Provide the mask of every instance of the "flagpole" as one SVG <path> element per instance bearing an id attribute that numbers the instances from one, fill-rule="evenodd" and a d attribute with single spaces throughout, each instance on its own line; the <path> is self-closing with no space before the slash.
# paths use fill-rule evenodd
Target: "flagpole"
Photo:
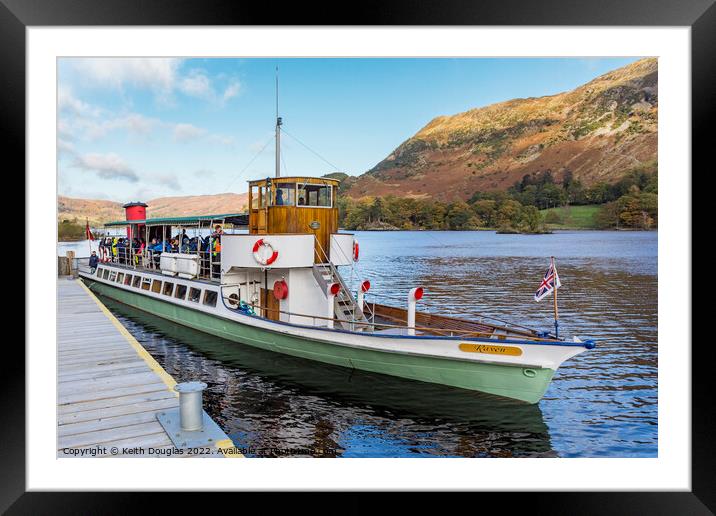
<path id="1" fill-rule="evenodd" d="M 88 219 L 87 217 L 86 219 L 86 224 L 87 232 L 88 234 L 86 235 L 88 238 L 89 256 L 91 257 L 92 250 L 91 247 L 91 236 L 90 238 L 91 232 L 89 228 Z"/>
<path id="2" fill-rule="evenodd" d="M 554 257 L 552 255 L 551 261 L 554 277 L 553 299 L 554 303 L 554 315 L 555 337 L 559 339 L 559 327 L 558 316 L 557 293 L 557 274 Z"/>

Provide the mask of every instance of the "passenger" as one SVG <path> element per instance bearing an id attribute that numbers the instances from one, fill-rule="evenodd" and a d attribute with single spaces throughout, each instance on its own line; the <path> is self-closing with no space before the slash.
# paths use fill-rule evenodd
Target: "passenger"
<path id="1" fill-rule="evenodd" d="M 118 248 L 117 250 L 118 238 L 116 237 L 115 236 L 112 240 L 111 248 L 112 252 L 112 260 L 113 262 L 117 262 L 118 258 Z"/>
<path id="2" fill-rule="evenodd" d="M 300 196 L 299 195 L 298 204 L 299 205 L 305 205 L 305 201 L 304 197 Z"/>
<path id="3" fill-rule="evenodd" d="M 94 273 L 97 267 L 99 260 L 99 258 L 94 250 L 93 250 L 89 259 L 89 266 L 91 270 L 91 273 Z"/>
<path id="4" fill-rule="evenodd" d="M 144 238 L 140 238 L 139 241 L 139 245 L 136 251 L 135 258 L 134 256 L 134 261 L 135 265 L 139 265 L 142 264 L 143 266 L 143 262 L 142 260 L 146 246 L 146 242 L 145 242 Z"/>
<path id="5" fill-rule="evenodd" d="M 221 235 L 217 234 L 213 239 L 212 244 L 212 277 L 216 277 L 220 275 L 221 253 Z"/>
<path id="6" fill-rule="evenodd" d="M 127 259 L 126 261 L 127 256 L 126 247 L 124 238 L 119 238 L 117 244 L 117 250 L 118 260 L 120 264 L 127 264 Z"/>
<path id="7" fill-rule="evenodd" d="M 216 224 L 215 229 L 211 236 L 212 236 L 212 238 L 219 236 L 223 234 L 223 232 L 222 228 L 220 224 Z"/>
<path id="8" fill-rule="evenodd" d="M 279 206 L 284 205 L 283 192 L 280 188 L 276 190 L 276 205 Z"/>

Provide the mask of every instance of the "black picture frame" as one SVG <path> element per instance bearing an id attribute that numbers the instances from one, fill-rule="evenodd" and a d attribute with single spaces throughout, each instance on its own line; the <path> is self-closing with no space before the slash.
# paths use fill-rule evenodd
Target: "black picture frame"
<path id="1" fill-rule="evenodd" d="M 702 167 L 706 173 L 716 118 L 716 57 L 716 0 L 598 0 L 578 2 L 571 0 L 495 0 L 483 1 L 433 0 L 384 2 L 368 0 L 356 4 L 316 3 L 280 3 L 280 9 L 267 3 L 185 0 L 0 0 L 0 58 L 2 62 L 0 103 L 5 131 L 6 158 L 12 155 L 16 170 L 25 169 L 25 29 L 30 26 L 143 25 L 422 25 L 635 26 L 690 26 L 691 36 L 692 109 L 692 168 Z M 710 342 L 692 348 L 692 394 L 692 492 L 574 493 L 549 493 L 509 494 L 511 509 L 570 514 L 639 513 L 664 514 L 709 514 L 716 511 L 716 449 L 711 435 L 714 429 L 713 401 L 716 397 L 711 369 L 716 353 Z M 4 349 L 4 373 L 0 457 L 0 509 L 11 514 L 80 514 L 129 513 L 139 505 L 159 500 L 155 495 L 122 493 L 25 493 L 25 432 L 25 355 L 23 347 L 8 342 Z M 365 512 L 376 503 L 370 495 L 354 502 L 343 500 L 344 512 Z M 481 493 L 458 497 L 469 505 L 479 496 L 482 508 L 495 502 L 493 494 Z M 160 497 L 164 514 L 172 510 L 167 496 Z M 425 509 L 431 505 L 421 495 L 413 498 Z M 171 492 L 171 499 L 185 505 L 185 498 Z M 249 504 L 251 496 L 241 494 L 241 505 Z M 274 509 L 280 508 L 281 497 L 273 497 Z M 669 343 L 688 349 L 691 342 Z M 213 495 L 203 500 L 217 500 Z"/>

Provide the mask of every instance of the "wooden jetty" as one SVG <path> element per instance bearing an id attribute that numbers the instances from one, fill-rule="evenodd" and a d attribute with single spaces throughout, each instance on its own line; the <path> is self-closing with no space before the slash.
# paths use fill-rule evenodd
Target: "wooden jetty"
<path id="1" fill-rule="evenodd" d="M 215 441 L 215 448 L 208 454 L 171 453 L 174 445 L 157 419 L 157 413 L 179 407 L 178 393 L 174 391 L 176 382 L 154 359 L 79 279 L 58 278 L 58 401 L 58 457 L 166 456 L 179 457 L 235 457 L 240 456 L 229 437 Z"/>

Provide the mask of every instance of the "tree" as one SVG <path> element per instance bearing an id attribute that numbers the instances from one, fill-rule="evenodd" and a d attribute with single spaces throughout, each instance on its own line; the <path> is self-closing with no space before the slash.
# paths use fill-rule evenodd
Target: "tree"
<path id="1" fill-rule="evenodd" d="M 480 227 L 481 222 L 475 215 L 475 214 L 468 204 L 462 201 L 458 201 L 450 204 L 447 211 L 446 217 L 449 228 L 455 230 L 476 229 Z"/>

